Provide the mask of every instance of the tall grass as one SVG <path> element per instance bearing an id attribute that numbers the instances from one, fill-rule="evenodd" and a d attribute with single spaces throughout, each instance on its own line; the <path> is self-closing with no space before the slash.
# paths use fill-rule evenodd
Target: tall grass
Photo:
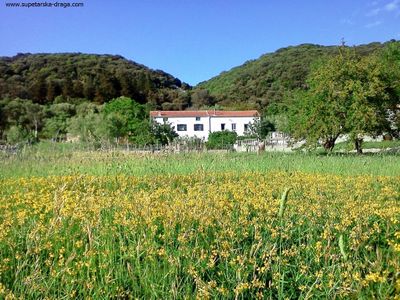
<path id="1" fill-rule="evenodd" d="M 120 151 L 106 152 L 77 150 L 70 145 L 56 144 L 52 145 L 41 145 L 13 155 L 0 155 L 0 177 L 43 176 L 77 174 L 106 175 L 120 174 L 140 176 L 145 175 L 170 174 L 186 174 L 200 171 L 219 172 L 236 171 L 234 172 L 253 171 L 264 172 L 275 170 L 290 172 L 299 171 L 314 173 L 326 173 L 344 175 L 355 175 L 359 174 L 374 175 L 384 175 L 393 176 L 400 175 L 400 154 L 374 154 L 361 156 L 349 154 L 320 155 L 303 153 L 274 153 L 269 152 L 258 155 L 251 153 L 195 153 L 165 154 L 138 153 Z"/>

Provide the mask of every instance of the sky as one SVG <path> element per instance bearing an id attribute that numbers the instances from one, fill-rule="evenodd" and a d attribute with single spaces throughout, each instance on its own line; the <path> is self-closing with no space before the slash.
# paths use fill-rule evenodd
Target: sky
<path id="1" fill-rule="evenodd" d="M 187 83 L 195 85 L 243 63 L 280 48 L 305 43 L 311 43 L 323 45 L 339 45 L 343 39 L 350 46 L 378 41 L 383 42 L 392 39 L 400 40 L 400 0 L 316 0 L 312 1 L 298 0 L 155 0 L 47 0 L 54 7 L 8 7 L 7 3 L 33 3 L 34 0 L 1 0 L 0 5 L 0 56 L 12 56 L 18 53 L 42 53 L 75 52 L 105 54 L 117 54 L 154 69 L 159 69 L 169 73 Z M 84 7 L 73 7 L 72 3 L 82 2 Z M 56 3 L 69 3 L 71 6 L 65 8 Z M 42 4 L 46 0 L 35 1 Z"/>

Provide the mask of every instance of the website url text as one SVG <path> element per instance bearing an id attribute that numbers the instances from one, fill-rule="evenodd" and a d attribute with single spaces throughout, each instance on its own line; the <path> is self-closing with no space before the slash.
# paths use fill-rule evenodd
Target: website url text
<path id="1" fill-rule="evenodd" d="M 39 7 L 58 8 L 58 7 L 65 8 L 71 8 L 84 7 L 84 3 L 80 2 L 81 3 L 61 2 L 7 2 L 6 1 L 5 6 L 9 8 L 35 8 Z"/>

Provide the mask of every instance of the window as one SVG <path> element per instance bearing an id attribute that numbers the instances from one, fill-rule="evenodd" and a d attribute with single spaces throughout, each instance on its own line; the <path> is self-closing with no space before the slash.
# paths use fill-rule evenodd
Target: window
<path id="1" fill-rule="evenodd" d="M 225 124 L 223 122 L 221 125 L 221 130 L 225 130 Z"/>
<path id="2" fill-rule="evenodd" d="M 194 131 L 204 131 L 204 127 L 203 124 L 194 124 Z"/>
<path id="3" fill-rule="evenodd" d="M 167 117 L 163 117 L 163 121 L 164 123 L 168 121 L 168 118 Z"/>
<path id="4" fill-rule="evenodd" d="M 249 129 L 249 124 L 244 124 L 244 130 L 246 133 Z"/>
<path id="5" fill-rule="evenodd" d="M 177 124 L 177 131 L 187 131 L 187 125 L 185 124 Z"/>
<path id="6" fill-rule="evenodd" d="M 231 126 L 232 131 L 236 131 L 236 123 L 232 123 Z"/>
<path id="7" fill-rule="evenodd" d="M 200 121 L 201 117 L 196 117 L 196 121 Z"/>

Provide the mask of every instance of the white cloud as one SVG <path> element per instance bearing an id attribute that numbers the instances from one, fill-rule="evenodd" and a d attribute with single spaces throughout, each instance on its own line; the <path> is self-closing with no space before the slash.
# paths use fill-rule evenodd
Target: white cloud
<path id="1" fill-rule="evenodd" d="M 367 12 L 366 15 L 367 17 L 371 17 L 376 16 L 381 13 L 384 12 L 400 12 L 400 0 L 393 0 L 382 6 L 378 7 L 377 8 L 376 6 L 380 3 L 377 1 L 372 2 L 367 5 L 370 7 L 375 7 L 375 8 L 372 9 Z"/>
<path id="2" fill-rule="evenodd" d="M 372 7 L 377 6 L 384 0 L 375 0 L 367 3 L 367 7 Z"/>
<path id="3" fill-rule="evenodd" d="M 353 20 L 349 19 L 341 19 L 340 22 L 341 24 L 350 25 L 354 25 L 355 23 Z"/>
<path id="4" fill-rule="evenodd" d="M 381 8 L 376 8 L 374 9 L 373 9 L 368 12 L 367 12 L 366 16 L 369 17 L 378 15 L 382 10 Z"/>
<path id="5" fill-rule="evenodd" d="M 376 21 L 365 25 L 365 28 L 371 28 L 376 27 L 382 24 L 384 22 L 380 21 Z"/>
<path id="6" fill-rule="evenodd" d="M 385 10 L 391 12 L 391 11 L 395 11 L 399 9 L 400 0 L 393 0 L 393 1 L 385 5 L 384 8 Z"/>

